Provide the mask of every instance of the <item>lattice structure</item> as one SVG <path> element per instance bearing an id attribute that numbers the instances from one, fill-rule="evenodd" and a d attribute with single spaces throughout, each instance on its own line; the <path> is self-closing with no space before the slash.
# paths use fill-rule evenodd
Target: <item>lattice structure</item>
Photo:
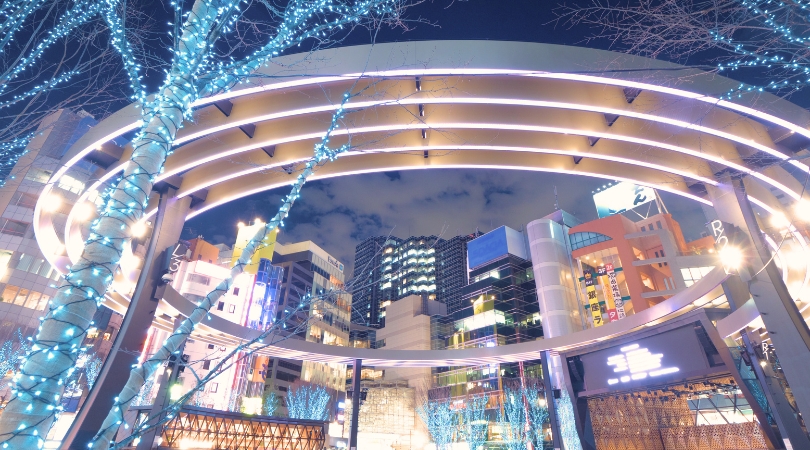
<path id="1" fill-rule="evenodd" d="M 660 430 L 665 450 L 763 450 L 767 448 L 765 439 L 758 424 L 754 422 L 748 423 L 670 428 Z"/>
<path id="2" fill-rule="evenodd" d="M 400 449 L 411 449 L 414 442 L 414 433 L 418 434 L 415 409 L 415 389 L 409 387 L 403 382 L 383 382 L 368 386 L 365 401 L 361 403 L 358 433 L 358 448 L 363 449 L 391 448 Z M 351 402 L 347 401 L 345 412 L 344 437 L 348 437 L 351 424 Z"/>
<path id="3" fill-rule="evenodd" d="M 765 439 L 757 422 L 697 426 L 695 419 L 695 411 L 690 410 L 687 399 L 695 393 L 716 391 L 721 387 L 733 386 L 734 381 L 728 377 L 674 386 L 661 390 L 655 390 L 588 399 L 588 403 L 597 450 L 766 450 Z"/>
<path id="4" fill-rule="evenodd" d="M 194 448 L 195 443 L 205 444 L 205 448 L 237 450 L 320 450 L 324 448 L 327 422 L 255 416 L 200 408 L 185 407 L 177 417 L 167 423 L 161 435 L 162 439 L 161 448 Z"/>

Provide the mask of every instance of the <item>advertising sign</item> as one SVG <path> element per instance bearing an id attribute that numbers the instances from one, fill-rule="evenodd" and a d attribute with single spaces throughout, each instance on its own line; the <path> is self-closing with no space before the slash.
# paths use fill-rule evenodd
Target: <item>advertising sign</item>
<path id="1" fill-rule="evenodd" d="M 688 373 L 708 369 L 709 365 L 706 353 L 697 337 L 694 327 L 690 325 L 632 341 L 613 347 L 585 354 L 581 356 L 585 389 L 589 391 L 603 389 L 613 390 L 647 384 L 657 384 L 679 378 Z"/>
<path id="2" fill-rule="evenodd" d="M 613 264 L 608 262 L 605 266 L 608 282 L 614 303 L 617 317 L 617 320 L 626 317 L 626 314 L 622 298 Z"/>
<path id="3" fill-rule="evenodd" d="M 617 184 L 597 193 L 593 196 L 599 218 L 602 218 L 627 211 L 652 201 L 655 199 L 655 193 L 652 188 L 644 186 L 640 186 L 625 182 L 621 182 Z"/>
<path id="4" fill-rule="evenodd" d="M 603 325 L 601 309 L 594 284 L 595 284 L 595 280 L 591 272 L 585 272 L 585 282 L 587 298 L 589 303 L 589 307 L 593 320 L 594 326 L 598 327 Z"/>
<path id="5" fill-rule="evenodd" d="M 605 298 L 606 310 L 607 318 L 608 322 L 613 322 L 618 320 L 613 293 L 610 288 L 606 270 L 606 266 L 600 266 L 597 270 L 599 284 L 602 286 L 603 294 Z"/>

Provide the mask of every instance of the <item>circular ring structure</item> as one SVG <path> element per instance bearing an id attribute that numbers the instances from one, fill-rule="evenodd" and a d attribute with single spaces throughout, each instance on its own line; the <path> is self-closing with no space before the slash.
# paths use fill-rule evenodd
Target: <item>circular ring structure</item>
<path id="1" fill-rule="evenodd" d="M 382 171 L 453 168 L 480 168 L 562 173 L 633 182 L 683 196 L 711 207 L 705 189 L 721 185 L 726 175 L 744 173 L 749 197 L 762 215 L 784 214 L 783 209 L 801 200 L 802 184 L 781 165 L 791 165 L 791 172 L 810 173 L 809 168 L 793 154 L 810 143 L 810 113 L 770 94 L 746 94 L 732 102 L 720 98 L 739 82 L 673 64 L 592 49 L 540 44 L 482 41 L 437 41 L 339 48 L 275 59 L 256 76 L 226 93 L 196 101 L 193 117 L 178 134 L 175 147 L 157 181 L 176 186 L 175 198 L 192 197 L 187 219 L 233 200 L 293 183 L 301 166 L 309 159 L 346 91 L 356 94 L 345 107 L 350 111 L 330 141 L 335 146 L 351 142 L 352 150 L 318 169 L 311 180 Z M 76 205 L 92 200 L 102 185 L 113 180 L 128 162 L 132 147 L 115 148 L 110 141 L 138 129 L 141 123 L 138 107 L 132 104 L 99 123 L 72 146 L 38 202 L 34 216 L 36 237 L 50 263 L 62 272 L 81 255 L 86 229 L 76 206 L 69 215 L 64 231 L 55 229 L 53 217 L 41 207 L 42 199 L 58 187 L 59 181 L 81 159 L 108 160 L 107 168 L 85 189 Z M 791 228 L 805 263 L 798 267 L 783 265 L 784 276 L 794 292 L 804 291 L 810 281 L 808 246 L 803 237 Z M 127 247 L 116 282 L 132 285 L 139 274 L 137 259 Z M 107 305 L 121 313 L 129 303 L 125 289 L 108 294 Z M 222 330 L 197 330 L 213 341 L 232 339 Z M 164 308 L 183 314 L 183 305 L 163 302 Z M 683 298 L 702 297 L 695 284 Z M 170 322 L 156 317 L 155 325 L 170 329 Z M 503 362 L 525 351 L 507 350 Z M 154 214 L 157 202 L 154 195 L 146 216 Z M 483 360 L 471 355 L 469 363 Z"/>

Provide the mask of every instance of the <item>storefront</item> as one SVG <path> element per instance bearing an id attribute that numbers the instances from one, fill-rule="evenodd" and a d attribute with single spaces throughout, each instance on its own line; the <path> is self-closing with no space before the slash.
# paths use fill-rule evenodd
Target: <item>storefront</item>
<path id="1" fill-rule="evenodd" d="M 584 348 L 561 354 L 568 393 L 573 401 L 574 420 L 585 450 L 665 450 L 702 449 L 725 450 L 739 449 L 762 450 L 773 448 L 778 433 L 768 424 L 772 422 L 753 374 L 736 349 L 727 347 L 712 325 L 713 314 L 724 314 L 720 311 L 702 309 L 691 312 L 652 329 L 646 329 Z"/>

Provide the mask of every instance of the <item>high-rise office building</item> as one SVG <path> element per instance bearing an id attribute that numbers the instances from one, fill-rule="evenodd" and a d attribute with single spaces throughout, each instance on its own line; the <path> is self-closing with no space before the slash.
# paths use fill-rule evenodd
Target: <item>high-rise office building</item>
<path id="1" fill-rule="evenodd" d="M 468 243 L 469 284 L 458 289 L 459 302 L 454 312 L 450 312 L 445 322 L 450 329 L 445 331 L 445 348 L 454 349 L 499 346 L 533 340 L 542 337 L 542 329 L 531 262 L 526 248 L 523 234 L 508 227 L 502 226 Z M 436 371 L 434 387 L 449 388 L 451 397 L 461 397 L 472 394 L 495 393 L 504 385 L 504 378 L 540 378 L 540 369 L 538 360 L 519 363 L 443 369 Z"/>
<path id="2" fill-rule="evenodd" d="M 448 314 L 452 314 L 462 306 L 461 297 L 461 289 L 468 284 L 467 252 L 468 242 L 483 235 L 477 231 L 471 234 L 457 236 L 447 240 L 440 241 L 437 245 L 437 299 L 447 305 Z"/>
<path id="3" fill-rule="evenodd" d="M 447 240 L 433 236 L 410 237 L 405 239 L 394 237 L 370 237 L 356 247 L 355 263 L 354 267 L 355 273 L 351 286 L 353 293 L 353 322 L 376 328 L 385 327 L 385 309 L 390 303 L 411 295 L 424 295 L 431 300 L 436 300 L 446 304 L 450 307 L 458 302 L 459 288 L 467 284 L 466 248 L 467 243 L 479 234 L 457 236 Z"/>
<path id="4" fill-rule="evenodd" d="M 314 301 L 308 312 L 309 316 L 307 325 L 300 331 L 299 336 L 309 341 L 328 345 L 349 346 L 349 328 L 352 299 L 351 294 L 343 292 L 345 285 L 343 264 L 311 241 L 289 244 L 276 244 L 272 265 L 283 268 L 283 275 L 280 291 L 277 318 L 284 314 L 286 308 L 294 307 L 308 294 L 318 295 L 333 292 L 329 301 Z M 322 385 L 335 391 L 345 390 L 346 365 L 336 364 L 307 361 L 303 362 L 274 358 L 268 365 L 267 383 L 284 395 L 291 384 L 298 379 Z"/>

